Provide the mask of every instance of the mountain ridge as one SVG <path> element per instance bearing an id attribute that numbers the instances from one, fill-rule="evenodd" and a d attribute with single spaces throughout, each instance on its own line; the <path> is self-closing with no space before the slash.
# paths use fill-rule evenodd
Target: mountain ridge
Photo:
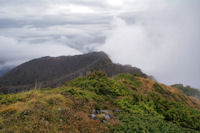
<path id="1" fill-rule="evenodd" d="M 142 72 L 139 68 L 129 66 L 125 66 L 118 64 L 114 64 L 108 56 L 108 55 L 103 52 L 92 52 L 87 54 L 70 56 L 50 57 L 48 56 L 32 60 L 22 64 L 13 69 L 1 77 L 0 78 L 0 92 L 7 93 L 14 93 L 20 91 L 28 90 L 36 88 L 51 87 L 55 87 L 61 85 L 63 85 L 65 82 L 84 75 L 88 73 L 90 73 L 95 70 L 101 70 L 111 77 L 119 73 L 130 73 L 139 75 L 143 77 L 147 77 L 147 75 Z"/>

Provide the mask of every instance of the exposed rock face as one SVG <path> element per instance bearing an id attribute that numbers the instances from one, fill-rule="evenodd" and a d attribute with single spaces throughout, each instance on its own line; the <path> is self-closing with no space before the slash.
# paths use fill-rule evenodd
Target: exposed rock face
<path id="1" fill-rule="evenodd" d="M 107 75 L 111 77 L 112 76 L 119 73 L 129 73 L 136 74 L 143 77 L 148 77 L 141 70 L 135 67 L 128 66 L 124 66 L 119 64 L 114 64 L 107 55 L 103 52 L 93 52 L 87 54 L 71 56 L 51 57 L 45 57 L 37 59 L 32 60 L 21 65 L 13 69 L 9 72 L 0 78 L 0 92 L 7 93 L 13 93 L 26 90 L 35 89 L 43 87 L 55 87 L 61 85 L 63 85 L 65 82 L 77 77 L 90 73 L 95 70 L 99 70 L 104 71 Z"/>

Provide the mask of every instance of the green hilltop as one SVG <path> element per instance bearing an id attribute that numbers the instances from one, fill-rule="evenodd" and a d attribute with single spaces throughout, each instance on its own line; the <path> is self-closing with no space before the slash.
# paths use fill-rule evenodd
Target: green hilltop
<path id="1" fill-rule="evenodd" d="M 77 78 L 68 82 L 63 86 L 55 88 L 47 88 L 39 89 L 13 94 L 0 94 L 0 132 L 5 133 L 30 133 L 34 132 L 63 133 L 131 133 L 137 132 L 140 133 L 155 133 L 159 132 L 164 133 L 191 133 L 200 132 L 200 103 L 185 95 L 176 88 L 164 85 L 150 79 L 131 74 L 119 74 L 109 79 L 106 74 L 100 71 L 96 71 L 81 78 Z"/>

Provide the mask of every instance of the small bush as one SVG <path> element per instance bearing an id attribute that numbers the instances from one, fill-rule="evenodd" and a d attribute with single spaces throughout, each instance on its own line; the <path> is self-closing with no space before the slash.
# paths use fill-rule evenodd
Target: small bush
<path id="1" fill-rule="evenodd" d="M 45 97 L 47 98 L 45 98 L 48 104 L 51 105 L 59 105 L 65 103 L 66 100 L 65 99 L 62 95 L 58 94 L 54 95 L 50 96 L 52 95 Z"/>
<path id="2" fill-rule="evenodd" d="M 73 80 L 67 84 L 70 85 L 82 88 L 82 89 L 86 89 L 90 91 L 93 91 L 98 94 L 102 95 L 119 96 L 128 95 L 128 88 L 122 84 L 118 83 L 118 82 L 108 78 L 103 72 L 95 72 L 90 75 L 87 75 L 86 77 Z"/>

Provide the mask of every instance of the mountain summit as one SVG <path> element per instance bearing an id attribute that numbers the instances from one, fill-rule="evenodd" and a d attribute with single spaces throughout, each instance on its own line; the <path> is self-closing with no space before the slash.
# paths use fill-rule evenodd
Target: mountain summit
<path id="1" fill-rule="evenodd" d="M 86 74 L 88 74 L 95 70 L 100 70 L 104 72 L 109 76 L 111 77 L 119 73 L 127 73 L 136 74 L 142 77 L 147 77 L 147 75 L 145 74 L 139 69 L 135 67 L 121 65 L 119 64 L 114 64 L 108 56 L 108 55 L 103 52 L 91 52 L 93 53 L 89 53 L 81 55 L 70 56 L 50 57 L 44 57 L 32 60 L 16 67 L 0 78 L 0 92 L 7 93 L 14 93 L 20 91 L 28 90 L 36 88 L 47 87 L 55 87 L 61 85 L 62 85 L 67 81 L 68 81 L 77 77 L 80 77 Z"/>

